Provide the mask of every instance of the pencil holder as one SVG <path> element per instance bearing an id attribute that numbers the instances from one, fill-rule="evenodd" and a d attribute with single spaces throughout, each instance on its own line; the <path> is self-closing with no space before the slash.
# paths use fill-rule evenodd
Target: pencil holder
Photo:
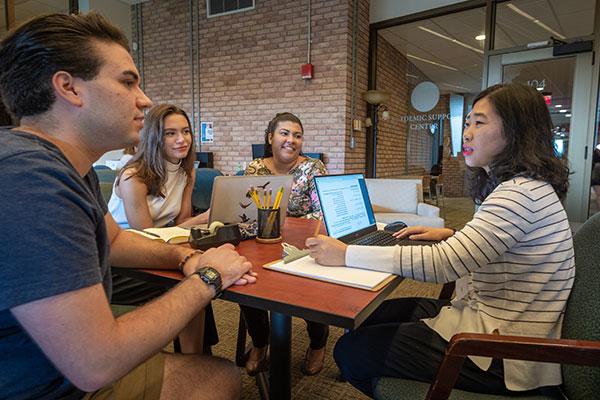
<path id="1" fill-rule="evenodd" d="M 267 209 L 258 208 L 257 229 L 257 241 L 263 243 L 275 243 L 282 240 L 280 228 L 280 209 L 266 208 Z"/>

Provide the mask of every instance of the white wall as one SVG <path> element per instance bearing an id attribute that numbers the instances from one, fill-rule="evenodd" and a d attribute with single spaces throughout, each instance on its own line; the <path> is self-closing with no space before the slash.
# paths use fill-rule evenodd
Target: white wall
<path id="1" fill-rule="evenodd" d="M 126 35 L 131 44 L 132 30 L 131 25 L 131 6 L 123 1 L 117 0 L 79 0 L 80 12 L 87 12 L 93 10 L 99 12 L 109 19 L 114 24 L 118 26 Z"/>
<path id="2" fill-rule="evenodd" d="M 436 8 L 463 2 L 466 0 L 383 0 L 371 0 L 370 5 L 370 23 L 372 23 L 394 18 L 408 15 Z"/>

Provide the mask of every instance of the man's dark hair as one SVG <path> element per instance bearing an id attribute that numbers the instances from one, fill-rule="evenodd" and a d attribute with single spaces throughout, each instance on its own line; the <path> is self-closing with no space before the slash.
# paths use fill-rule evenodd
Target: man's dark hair
<path id="1" fill-rule="evenodd" d="M 469 168 L 471 172 L 471 195 L 476 203 L 480 204 L 497 185 L 516 176 L 524 176 L 547 182 L 552 185 L 560 199 L 564 198 L 568 189 L 569 169 L 565 161 L 560 158 L 556 152 L 553 140 L 553 126 L 551 118 L 543 97 L 538 91 L 531 87 L 519 84 L 500 84 L 489 87 L 478 95 L 474 100 L 473 105 L 486 97 L 502 121 L 502 133 L 506 139 L 506 147 L 491 161 L 489 174 L 482 168 Z"/>
<path id="2" fill-rule="evenodd" d="M 65 71 L 76 77 L 86 80 L 91 80 L 98 74 L 102 61 L 94 48 L 94 41 L 118 44 L 129 51 L 128 41 L 124 34 L 101 15 L 93 12 L 85 15 L 50 14 L 34 18 L 13 30 L 0 43 L 0 94 L 8 110 L 17 118 L 37 115 L 48 111 L 56 99 L 51 81 L 53 75 L 58 71 Z"/>

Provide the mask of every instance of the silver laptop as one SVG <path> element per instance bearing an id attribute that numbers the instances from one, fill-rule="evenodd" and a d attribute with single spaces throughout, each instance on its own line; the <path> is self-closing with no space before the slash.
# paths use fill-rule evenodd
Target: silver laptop
<path id="1" fill-rule="evenodd" d="M 250 175 L 246 176 L 218 176 L 214 179 L 209 216 L 209 225 L 214 221 L 220 221 L 224 223 L 254 222 L 257 218 L 257 207 L 255 203 L 249 196 L 250 187 L 255 187 L 261 194 L 263 189 L 271 189 L 272 193 L 271 200 L 271 206 L 274 202 L 276 194 L 280 187 L 284 188 L 283 195 L 280 202 L 281 216 L 280 223 L 283 225 L 285 218 L 293 180 L 293 176 L 289 175 L 280 176 L 268 175 Z"/>

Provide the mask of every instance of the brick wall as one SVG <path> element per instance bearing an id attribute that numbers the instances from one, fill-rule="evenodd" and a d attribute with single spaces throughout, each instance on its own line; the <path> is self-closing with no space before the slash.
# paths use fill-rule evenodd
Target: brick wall
<path id="1" fill-rule="evenodd" d="M 362 99 L 368 83 L 369 0 L 359 0 L 357 41 L 356 88 L 352 91 L 352 62 L 353 0 L 326 0 L 312 3 L 312 37 L 311 60 L 315 69 L 314 79 L 305 82 L 300 76 L 300 66 L 307 60 L 307 6 L 305 2 L 268 0 L 257 2 L 255 10 L 206 19 L 205 2 L 199 2 L 199 16 L 190 15 L 188 0 L 151 1 L 135 5 L 132 14 L 133 40 L 139 47 L 134 56 L 143 74 L 146 92 L 155 103 L 172 102 L 181 106 L 190 113 L 196 105 L 196 132 L 200 120 L 214 122 L 214 143 L 202 145 L 202 150 L 214 152 L 215 167 L 226 173 L 233 173 L 251 160 L 251 143 L 263 143 L 264 128 L 276 112 L 291 111 L 301 117 L 305 130 L 304 151 L 324 153 L 326 165 L 331 173 L 365 172 L 366 127 L 354 133 L 356 147 L 350 148 L 352 117 L 363 121 L 366 117 L 366 102 Z M 408 123 L 398 117 L 416 112 L 410 106 L 410 93 L 415 84 L 427 77 L 380 36 L 378 64 L 378 88 L 389 91 L 392 95 L 388 105 L 392 119 L 380 122 L 377 161 L 377 177 L 386 177 L 428 173 L 432 134 L 422 130 L 409 132 Z M 444 176 L 447 168 L 452 180 L 459 179 L 464 163 L 444 157 Z M 447 107 L 447 102 L 437 107 Z"/>
<path id="2" fill-rule="evenodd" d="M 272 0 L 257 2 L 255 10 L 206 19 L 206 2 L 200 2 L 200 19 L 190 22 L 188 1 L 182 0 L 159 1 L 155 0 L 140 4 L 143 23 L 143 61 L 143 71 L 146 91 L 155 103 L 174 102 L 191 112 L 192 106 L 192 73 L 190 54 L 190 23 L 199 38 L 199 72 L 195 82 L 200 119 L 214 122 L 214 144 L 202 144 L 202 150 L 214 152 L 215 167 L 232 174 L 239 166 L 251 161 L 251 143 L 263 143 L 264 131 L 268 122 L 277 112 L 290 111 L 299 116 L 305 128 L 304 151 L 324 153 L 329 172 L 338 173 L 346 171 L 364 170 L 364 132 L 357 135 L 357 149 L 349 150 L 350 133 L 352 0 L 335 0 L 312 2 L 312 36 L 311 61 L 315 67 L 314 80 L 301 80 L 300 66 L 307 61 L 307 6 L 305 2 Z M 366 89 L 366 71 L 368 39 L 368 0 L 360 0 L 359 86 L 358 95 Z M 363 118 L 366 112 L 364 101 L 357 101 L 357 114 Z M 134 31 L 134 41 L 138 40 L 138 32 Z"/>
<path id="3" fill-rule="evenodd" d="M 380 35 L 378 39 L 377 72 L 377 89 L 387 91 L 390 95 L 390 99 L 385 103 L 390 114 L 390 120 L 384 121 L 381 117 L 381 111 L 379 115 L 377 152 L 376 159 L 376 177 L 381 178 L 398 177 L 405 174 L 407 133 L 406 124 L 401 121 L 399 116 L 407 114 L 407 95 L 409 91 L 406 76 L 408 62 L 405 57 Z"/>
<path id="4" fill-rule="evenodd" d="M 356 87 L 354 95 L 355 110 L 353 115 L 351 107 L 352 101 L 352 73 L 351 69 L 352 43 L 352 0 L 348 0 L 349 15 L 348 32 L 348 48 L 347 52 L 348 56 L 347 89 L 348 93 L 346 103 L 346 110 L 348 123 L 347 128 L 344 173 L 365 173 L 366 135 L 366 129 L 364 125 L 364 121 L 367 116 L 367 107 L 363 97 L 364 92 L 368 90 L 368 64 L 369 42 L 369 0 L 359 0 L 359 10 L 357 36 L 357 44 L 356 55 L 357 59 L 356 68 Z M 354 132 L 356 147 L 351 150 L 350 145 L 351 134 L 349 133 L 352 128 L 351 124 L 353 117 L 362 121 L 362 130 Z"/>

